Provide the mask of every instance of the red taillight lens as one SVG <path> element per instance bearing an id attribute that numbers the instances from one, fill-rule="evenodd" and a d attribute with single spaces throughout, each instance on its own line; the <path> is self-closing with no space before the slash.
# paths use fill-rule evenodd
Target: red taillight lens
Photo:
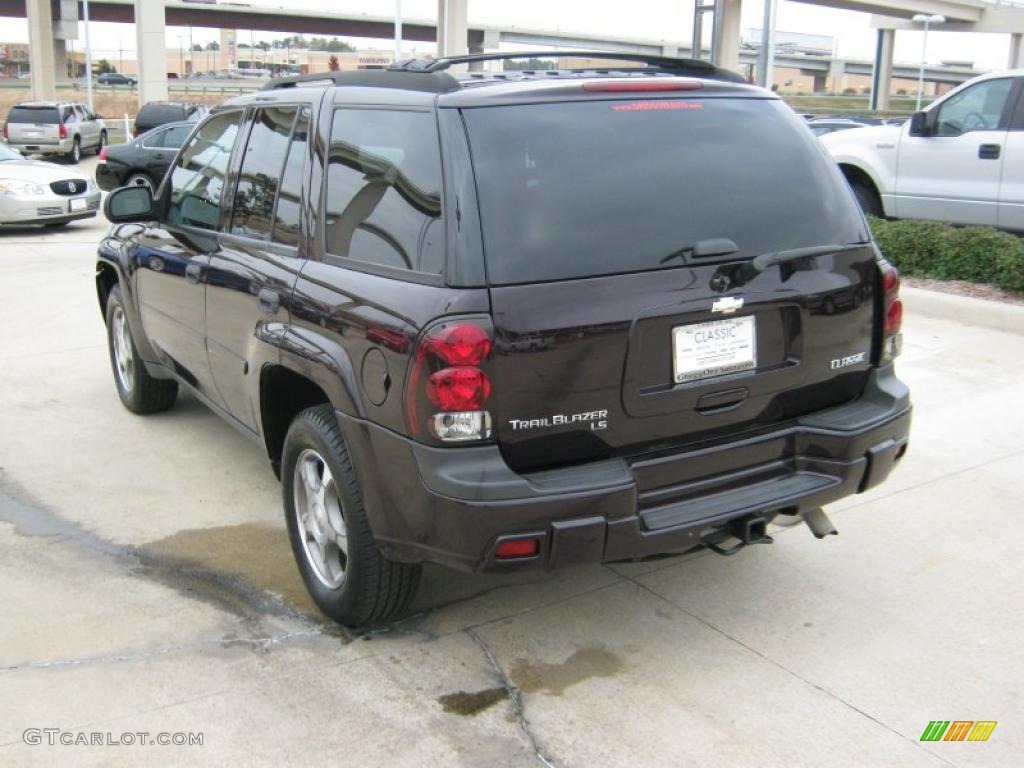
<path id="1" fill-rule="evenodd" d="M 446 327 L 435 336 L 429 336 L 426 342 L 428 350 L 450 366 L 478 366 L 490 352 L 491 342 L 486 333 L 476 325 L 468 324 L 460 324 Z"/>
<path id="2" fill-rule="evenodd" d="M 466 367 L 446 368 L 430 375 L 426 385 L 427 395 L 430 401 L 444 411 L 480 411 L 491 394 L 491 384 L 485 373 L 478 368 Z"/>
<path id="3" fill-rule="evenodd" d="M 8 125 L 5 123 L 3 131 L 4 140 L 5 139 L 9 138 L 9 134 Z"/>
<path id="4" fill-rule="evenodd" d="M 889 266 L 885 268 L 884 277 L 884 291 L 887 296 L 892 296 L 898 293 L 900 285 L 899 273 L 895 267 Z"/>
<path id="5" fill-rule="evenodd" d="M 59 124 L 59 137 L 62 139 L 66 139 L 68 135 L 67 126 L 64 124 Z"/>
<path id="6" fill-rule="evenodd" d="M 678 91 L 688 91 L 701 89 L 703 85 L 701 81 L 695 80 L 664 80 L 624 81 L 588 82 L 582 85 L 583 90 L 593 92 L 655 92 Z"/>
<path id="7" fill-rule="evenodd" d="M 540 548 L 538 539 L 534 538 L 524 539 L 508 540 L 498 543 L 495 552 L 496 559 L 511 559 L 532 557 L 538 554 Z"/>
<path id="8" fill-rule="evenodd" d="M 898 298 L 891 301 L 886 312 L 885 331 L 886 335 L 894 335 L 900 331 L 902 323 L 903 310 L 901 301 Z"/>
<path id="9" fill-rule="evenodd" d="M 101 148 L 99 155 L 99 159 L 102 161 L 106 161 L 107 159 L 107 149 L 105 146 Z"/>

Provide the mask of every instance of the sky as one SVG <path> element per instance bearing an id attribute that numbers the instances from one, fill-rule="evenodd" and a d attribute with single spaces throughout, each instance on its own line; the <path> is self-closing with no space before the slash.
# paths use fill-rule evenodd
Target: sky
<path id="1" fill-rule="evenodd" d="M 640 38 L 690 41 L 694 0 L 636 0 L 608 2 L 589 0 L 469 0 L 470 22 Z M 867 14 L 821 7 L 783 0 L 778 9 L 777 30 L 835 37 L 838 56 L 844 58 L 872 59 L 876 36 Z M 933 65 L 948 60 L 973 61 L 979 70 L 1004 69 L 1009 47 L 1009 35 L 953 33 L 932 30 L 928 37 L 927 61 Z M 396 0 L 248 0 L 249 4 L 288 8 L 345 10 L 381 16 L 393 14 Z M 126 55 L 134 52 L 135 38 L 132 26 L 120 24 L 93 23 L 90 31 L 95 58 L 116 56 L 121 48 Z M 901 31 L 896 34 L 895 61 L 917 64 L 921 58 L 922 37 L 920 32 Z M 408 19 L 434 18 L 438 0 L 402 0 L 403 14 Z M 761 27 L 763 8 L 762 0 L 744 0 L 742 26 L 744 30 Z M 23 20 L 5 19 L 6 41 L 27 41 L 27 26 Z M 188 28 L 167 27 L 168 46 L 177 46 L 181 34 L 188 40 Z M 216 30 L 192 29 L 193 41 L 204 43 L 218 38 Z M 391 48 L 387 41 L 355 40 L 357 46 Z M 255 40 L 271 40 L 282 35 L 255 31 Z M 418 43 L 416 50 L 426 52 L 430 46 Z M 240 42 L 248 42 L 248 33 L 240 32 Z M 84 39 L 81 30 L 77 50 Z"/>

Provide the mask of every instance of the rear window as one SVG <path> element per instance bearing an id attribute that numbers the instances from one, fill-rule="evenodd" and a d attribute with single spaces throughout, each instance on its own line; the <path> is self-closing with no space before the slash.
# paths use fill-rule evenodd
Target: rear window
<path id="1" fill-rule="evenodd" d="M 788 108 L 775 99 L 692 99 L 600 101 L 464 109 L 478 186 L 488 278 L 492 284 L 545 281 L 678 267 L 683 262 L 670 256 L 707 238 L 729 238 L 740 248 L 734 258 L 749 258 L 764 252 L 808 246 L 866 241 L 862 218 L 833 164 Z"/>
<path id="2" fill-rule="evenodd" d="M 57 107 L 44 107 L 40 108 L 15 106 L 10 110 L 7 121 L 9 123 L 27 123 L 58 124 L 60 121 Z"/>
<path id="3" fill-rule="evenodd" d="M 170 122 L 176 122 L 183 119 L 185 111 L 181 105 L 145 105 L 140 109 L 135 122 L 155 125 Z"/>

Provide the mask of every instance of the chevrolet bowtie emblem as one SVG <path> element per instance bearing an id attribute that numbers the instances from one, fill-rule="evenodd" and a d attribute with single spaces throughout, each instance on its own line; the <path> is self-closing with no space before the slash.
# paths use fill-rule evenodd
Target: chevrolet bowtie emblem
<path id="1" fill-rule="evenodd" d="M 744 304 L 744 298 L 724 297 L 714 301 L 710 310 L 714 313 L 730 314 L 742 308 Z"/>

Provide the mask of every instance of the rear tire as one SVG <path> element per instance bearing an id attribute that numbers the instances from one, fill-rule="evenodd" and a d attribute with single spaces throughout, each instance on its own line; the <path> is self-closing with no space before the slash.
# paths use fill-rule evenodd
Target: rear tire
<path id="1" fill-rule="evenodd" d="M 108 297 L 106 309 L 106 318 L 108 345 L 113 374 L 119 397 L 126 408 L 136 414 L 146 414 L 164 411 L 172 407 L 176 399 L 178 388 L 178 383 L 172 380 L 157 379 L 149 375 L 137 351 L 127 319 L 120 287 L 114 285 Z"/>
<path id="2" fill-rule="evenodd" d="M 861 181 L 851 182 L 851 187 L 858 202 L 863 212 L 868 215 L 880 218 L 885 216 L 878 193 L 872 186 L 865 182 Z"/>
<path id="3" fill-rule="evenodd" d="M 368 523 L 357 478 L 335 415 L 330 405 L 320 405 L 303 410 L 293 421 L 285 438 L 281 466 L 282 492 L 286 523 L 295 559 L 310 596 L 324 613 L 343 625 L 354 627 L 385 620 L 406 608 L 417 590 L 422 566 L 389 561 L 381 554 Z"/>
<path id="4" fill-rule="evenodd" d="M 107 144 L 108 136 L 107 138 L 107 133 L 105 130 L 100 132 L 99 141 L 98 145 L 96 149 L 96 154 L 99 155 Z"/>
<path id="5" fill-rule="evenodd" d="M 68 152 L 67 157 L 68 162 L 72 164 L 78 164 L 81 158 L 81 142 L 79 137 L 75 137 L 73 140 L 72 149 Z"/>
<path id="6" fill-rule="evenodd" d="M 148 188 L 152 192 L 155 188 L 153 181 L 146 173 L 137 173 L 131 175 L 125 182 L 125 186 L 139 186 Z"/>

